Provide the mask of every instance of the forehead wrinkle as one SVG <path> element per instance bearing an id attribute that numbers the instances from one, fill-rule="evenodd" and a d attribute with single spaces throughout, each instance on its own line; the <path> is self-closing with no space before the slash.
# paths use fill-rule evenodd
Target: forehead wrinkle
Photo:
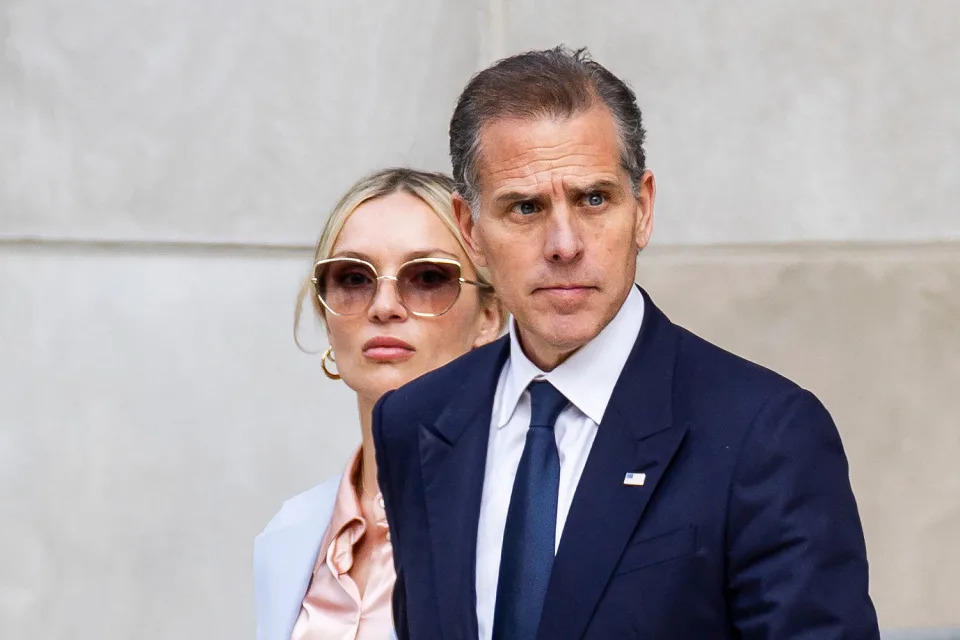
<path id="1" fill-rule="evenodd" d="M 615 173 L 622 165 L 622 141 L 610 113 L 603 108 L 605 117 L 596 122 L 596 106 L 562 117 L 543 116 L 530 118 L 497 118 L 483 125 L 478 134 L 474 169 L 478 188 L 488 179 L 510 181 L 532 176 L 535 183 L 541 180 L 535 173 L 544 171 L 543 164 L 560 164 L 559 160 L 569 156 L 569 161 L 561 164 L 577 164 L 599 168 L 605 166 Z M 490 185 L 495 192 L 503 192 L 503 185 Z"/>
<path id="2" fill-rule="evenodd" d="M 571 141 L 565 141 L 559 144 L 547 146 L 527 147 L 505 158 L 493 158 L 504 168 L 491 172 L 492 176 L 505 171 L 511 171 L 521 167 L 526 167 L 544 164 L 556 163 L 566 159 L 570 163 L 588 161 L 595 161 L 603 155 L 596 152 L 600 149 L 600 145 L 589 143 L 575 143 Z"/>
<path id="3" fill-rule="evenodd" d="M 619 157 L 607 158 L 601 158 L 590 149 L 591 145 L 579 145 L 588 148 L 574 149 L 546 157 L 531 150 L 526 150 L 500 162 L 500 168 L 490 171 L 490 175 L 494 176 L 505 173 L 518 172 L 529 174 L 551 169 L 568 167 L 572 165 L 581 166 L 602 166 L 610 163 L 619 165 Z"/>
<path id="4" fill-rule="evenodd" d="M 558 119 L 548 118 L 499 120 L 485 125 L 481 131 L 477 170 L 478 186 L 486 183 L 494 199 L 535 191 L 537 195 L 558 176 L 578 176 L 584 184 L 602 174 L 604 179 L 621 182 L 622 157 L 620 141 L 612 122 L 591 123 L 584 120 L 593 114 L 588 112 L 569 118 Z M 549 191 L 556 192 L 558 186 L 548 186 Z"/>
<path id="5" fill-rule="evenodd" d="M 487 164 L 499 164 L 507 170 L 521 165 L 556 162 L 568 157 L 573 158 L 585 158 L 591 162 L 619 161 L 619 147 L 611 149 L 607 146 L 594 140 L 565 139 L 554 144 L 527 144 L 524 136 L 510 138 L 497 146 L 496 152 L 483 154 Z"/>

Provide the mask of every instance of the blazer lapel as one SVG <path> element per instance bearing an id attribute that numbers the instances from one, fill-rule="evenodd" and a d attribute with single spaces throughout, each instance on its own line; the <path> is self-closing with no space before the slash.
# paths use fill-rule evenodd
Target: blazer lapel
<path id="1" fill-rule="evenodd" d="M 258 619 L 258 640 L 289 640 L 312 576 L 320 546 L 331 516 L 336 493 L 337 483 L 331 483 L 332 492 L 326 487 L 317 487 L 323 490 L 317 500 L 308 505 L 309 511 L 289 524 L 273 530 L 266 531 L 257 538 L 255 546 L 255 558 Z"/>
<path id="2" fill-rule="evenodd" d="M 538 634 L 538 639 L 577 638 L 584 633 L 594 610 L 626 546 L 636 529 L 643 513 L 686 433 L 685 426 L 672 425 L 672 381 L 677 342 L 676 329 L 645 295 L 645 317 L 640 333 L 617 384 L 601 423 L 575 494 L 562 535 L 549 584 Z M 643 486 L 624 486 L 624 475 L 629 472 L 643 472 L 646 476 Z M 590 548 L 589 559 L 583 552 Z"/>
<path id="3" fill-rule="evenodd" d="M 501 369 L 509 351 L 509 341 L 502 338 L 488 348 L 487 356 L 474 364 L 438 419 L 432 424 L 420 424 L 419 448 L 436 590 L 444 639 L 449 640 L 478 638 L 475 589 L 477 532 L 493 401 Z"/>

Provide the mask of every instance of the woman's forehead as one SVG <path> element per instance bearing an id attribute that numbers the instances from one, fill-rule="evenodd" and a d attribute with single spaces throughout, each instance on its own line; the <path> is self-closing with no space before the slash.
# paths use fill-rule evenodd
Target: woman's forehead
<path id="1" fill-rule="evenodd" d="M 454 234 L 431 207 L 415 196 L 401 192 L 369 200 L 355 209 L 346 220 L 331 251 L 331 256 L 362 257 L 370 261 L 399 262 L 422 257 L 442 257 L 466 260 L 463 250 Z"/>

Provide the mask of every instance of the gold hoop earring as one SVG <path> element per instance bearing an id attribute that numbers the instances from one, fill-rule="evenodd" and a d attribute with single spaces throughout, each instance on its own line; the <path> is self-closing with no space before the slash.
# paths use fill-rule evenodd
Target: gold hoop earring
<path id="1" fill-rule="evenodd" d="M 332 346 L 330 346 L 323 354 L 321 362 L 321 366 L 325 375 L 332 380 L 341 380 L 341 375 L 337 372 L 332 372 L 328 369 L 327 364 L 328 357 L 332 363 L 336 364 Z"/>

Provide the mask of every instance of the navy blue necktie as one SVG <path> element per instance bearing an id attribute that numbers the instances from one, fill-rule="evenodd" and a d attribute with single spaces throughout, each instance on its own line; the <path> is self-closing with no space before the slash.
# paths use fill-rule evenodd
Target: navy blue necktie
<path id="1" fill-rule="evenodd" d="M 534 381 L 529 388 L 531 399 L 531 420 L 514 484 L 506 520 L 497 590 L 493 628 L 493 640 L 533 640 L 536 635 L 554 559 L 560 466 L 554 431 L 554 423 L 568 401 L 551 383 Z"/>

